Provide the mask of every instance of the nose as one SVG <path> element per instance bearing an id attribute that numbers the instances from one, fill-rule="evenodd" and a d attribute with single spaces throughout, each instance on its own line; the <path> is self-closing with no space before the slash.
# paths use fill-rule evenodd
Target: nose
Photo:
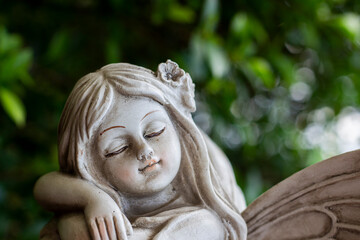
<path id="1" fill-rule="evenodd" d="M 137 159 L 140 161 L 150 160 L 152 157 L 154 153 L 153 150 L 147 143 L 143 142 L 140 145 L 139 143 L 139 147 L 137 155 Z"/>

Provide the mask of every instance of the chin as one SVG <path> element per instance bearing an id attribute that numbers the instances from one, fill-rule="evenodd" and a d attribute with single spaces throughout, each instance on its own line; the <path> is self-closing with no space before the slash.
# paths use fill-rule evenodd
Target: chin
<path id="1" fill-rule="evenodd" d="M 160 192 L 167 188 L 171 183 L 173 179 L 166 178 L 159 176 L 158 177 L 152 180 L 153 181 L 148 181 L 146 185 L 146 190 L 143 191 L 148 193 L 147 194 L 155 194 Z"/>
<path id="2" fill-rule="evenodd" d="M 147 191 L 149 194 L 154 193 L 154 194 L 160 192 L 166 188 L 170 183 L 158 182 L 157 181 L 155 182 L 149 183 L 148 188 L 147 186 Z"/>

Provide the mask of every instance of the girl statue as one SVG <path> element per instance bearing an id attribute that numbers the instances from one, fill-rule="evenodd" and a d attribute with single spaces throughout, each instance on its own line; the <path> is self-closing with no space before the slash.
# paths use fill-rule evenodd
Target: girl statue
<path id="1" fill-rule="evenodd" d="M 246 224 L 240 214 L 245 208 L 245 202 L 241 191 L 237 185 L 230 163 L 221 151 L 194 123 L 190 113 L 195 111 L 194 92 L 194 85 L 189 74 L 180 69 L 176 63 L 169 60 L 165 63 L 160 64 L 156 73 L 144 68 L 125 63 L 111 64 L 85 76 L 77 82 L 67 101 L 61 117 L 58 132 L 58 142 L 60 171 L 47 174 L 39 179 L 34 190 L 35 197 L 45 209 L 55 212 L 55 216 L 42 230 L 41 239 L 216 239 L 246 240 L 247 232 Z"/>

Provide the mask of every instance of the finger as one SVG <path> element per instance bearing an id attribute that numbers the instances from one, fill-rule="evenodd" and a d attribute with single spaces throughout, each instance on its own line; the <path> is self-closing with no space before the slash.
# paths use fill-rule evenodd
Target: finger
<path id="1" fill-rule="evenodd" d="M 128 235 L 132 235 L 133 233 L 133 229 L 131 224 L 127 217 L 124 215 L 122 215 L 123 221 L 125 225 L 126 231 Z"/>
<path id="2" fill-rule="evenodd" d="M 90 220 L 90 232 L 92 239 L 97 240 L 101 240 L 100 235 L 99 233 L 97 224 L 95 220 Z"/>
<path id="3" fill-rule="evenodd" d="M 124 222 L 119 220 L 114 216 L 113 215 L 113 220 L 116 230 L 117 236 L 119 240 L 127 240 L 127 236 L 126 231 L 124 224 Z"/>
<path id="4" fill-rule="evenodd" d="M 97 218 L 97 222 L 100 235 L 101 239 L 102 240 L 109 240 L 109 238 L 107 232 L 106 226 L 103 218 Z"/>
<path id="5" fill-rule="evenodd" d="M 105 223 L 107 227 L 107 232 L 110 240 L 116 240 L 116 235 L 113 219 L 110 217 L 106 217 L 105 219 Z"/>

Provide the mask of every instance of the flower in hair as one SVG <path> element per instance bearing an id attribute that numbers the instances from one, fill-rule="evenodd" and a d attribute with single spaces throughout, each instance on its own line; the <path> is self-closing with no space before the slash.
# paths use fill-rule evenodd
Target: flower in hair
<path id="1" fill-rule="evenodd" d="M 166 63 L 159 64 L 157 72 L 157 76 L 160 80 L 166 84 L 171 86 L 175 92 L 180 92 L 181 100 L 182 105 L 186 108 L 191 112 L 195 111 L 194 90 L 194 85 L 191 78 L 189 74 L 179 67 L 178 64 L 170 60 L 167 60 Z"/>
<path id="2" fill-rule="evenodd" d="M 178 86 L 186 75 L 184 70 L 180 68 L 179 68 L 178 64 L 170 60 L 167 60 L 166 63 L 163 63 L 159 64 L 157 73 L 159 78 L 163 81 L 169 83 L 173 86 Z"/>

